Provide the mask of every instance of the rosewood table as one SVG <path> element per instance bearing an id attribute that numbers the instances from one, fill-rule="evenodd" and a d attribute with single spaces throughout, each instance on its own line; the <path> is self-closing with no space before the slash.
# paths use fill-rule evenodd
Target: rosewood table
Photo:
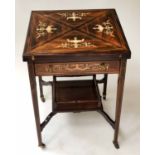
<path id="1" fill-rule="evenodd" d="M 118 139 L 119 128 L 121 112 L 126 65 L 126 61 L 131 57 L 131 53 L 117 15 L 115 9 L 102 9 L 98 10 L 72 10 L 50 11 L 32 11 L 23 55 L 23 60 L 27 61 L 31 90 L 34 112 L 39 146 L 45 147 L 45 145 L 42 141 L 41 132 L 50 120 L 56 113 L 63 112 L 77 112 L 89 110 L 94 110 L 102 114 L 110 125 L 114 128 L 114 138 L 113 143 L 116 148 L 119 148 Z M 106 100 L 106 91 L 108 74 L 118 74 L 117 92 L 117 96 L 115 116 L 115 120 L 112 120 L 104 110 L 102 104 L 102 100 L 101 96 Z M 46 102 L 43 93 L 43 86 L 48 85 L 52 86 L 52 107 L 51 112 L 41 124 L 40 119 L 37 94 L 36 77 L 39 79 L 40 92 L 40 96 L 43 102 Z M 92 80 L 87 80 L 57 81 L 57 77 L 88 76 L 92 76 Z M 53 81 L 44 81 L 41 76 L 53 76 Z M 103 93 L 99 92 L 98 83 L 103 83 Z M 103 79 L 98 80 L 96 77 L 97 73 L 104 75 Z"/>

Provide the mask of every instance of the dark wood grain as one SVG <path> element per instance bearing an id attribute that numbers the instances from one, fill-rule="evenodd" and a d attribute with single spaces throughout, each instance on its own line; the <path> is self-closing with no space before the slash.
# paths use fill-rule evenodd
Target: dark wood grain
<path id="1" fill-rule="evenodd" d="M 119 128 L 120 120 L 122 105 L 123 96 L 124 84 L 125 79 L 126 65 L 126 60 L 122 60 L 121 62 L 120 69 L 120 73 L 118 77 L 117 92 L 116 108 L 115 117 L 115 129 L 114 138 L 113 142 L 116 148 L 119 148 L 118 139 Z"/>
<path id="2" fill-rule="evenodd" d="M 78 62 L 70 63 L 72 62 L 64 63 L 43 63 L 35 64 L 35 74 L 38 76 L 45 75 L 43 76 L 57 75 L 55 76 L 66 75 L 91 75 L 95 73 L 96 74 L 110 73 L 112 74 L 119 73 L 119 61 L 100 61 L 98 62 Z"/>
<path id="3" fill-rule="evenodd" d="M 39 83 L 40 93 L 40 97 L 43 103 L 44 101 L 45 103 L 45 98 L 43 92 L 43 86 L 42 81 L 43 81 L 41 76 L 39 76 Z"/>
<path id="4" fill-rule="evenodd" d="M 106 100 L 107 88 L 107 86 L 108 74 L 105 74 L 104 77 L 104 82 L 105 80 L 103 87 L 103 99 Z"/>
<path id="5" fill-rule="evenodd" d="M 75 10 L 37 11 L 32 11 L 26 38 L 23 56 L 23 60 L 28 62 L 28 67 L 31 90 L 34 112 L 39 146 L 45 146 L 42 142 L 41 132 L 55 114 L 59 112 L 76 112 L 90 110 L 94 110 L 100 112 L 111 126 L 114 128 L 114 138 L 113 142 L 116 148 L 119 148 L 118 139 L 119 128 L 122 104 L 124 83 L 125 78 L 126 62 L 131 56 L 131 52 L 121 25 L 116 12 L 114 9 L 99 9 L 95 10 L 90 9 L 86 10 Z M 104 84 L 103 91 L 103 98 L 106 99 L 107 83 L 108 74 L 118 74 L 117 97 L 116 105 L 115 120 L 113 121 L 109 115 L 105 112 L 102 104 L 101 95 L 97 84 L 102 83 Z M 39 76 L 40 96 L 44 102 L 43 86 L 47 85 L 52 87 L 52 108 L 50 113 L 40 125 L 39 109 L 37 95 L 36 76 Z M 86 76 L 89 75 L 93 76 L 93 80 L 79 81 L 57 81 L 57 76 L 63 77 L 70 76 L 68 77 L 81 76 Z M 53 76 L 53 81 L 46 82 L 42 80 L 42 76 Z M 100 80 L 96 80 L 96 74 L 105 74 L 104 78 Z"/>
<path id="6" fill-rule="evenodd" d="M 50 11 L 32 11 L 29 27 L 23 55 L 23 59 L 26 60 L 32 59 L 32 55 L 36 62 L 37 61 L 44 59 L 48 59 L 52 58 L 56 58 L 58 56 L 63 56 L 76 57 L 77 59 L 81 57 L 86 59 L 93 54 L 94 55 L 99 58 L 106 56 L 114 57 L 115 59 L 121 57 L 130 58 L 131 53 L 124 34 L 119 22 L 117 15 L 114 9 L 103 9 L 101 10 L 72 10 Z"/>
<path id="7" fill-rule="evenodd" d="M 84 81 L 58 81 L 56 82 L 55 93 L 55 102 L 54 100 L 55 107 L 54 105 L 55 109 L 54 111 L 73 111 L 77 110 L 78 111 L 91 110 L 100 109 L 101 107 L 101 105 L 98 98 L 95 86 L 92 80 L 86 80 Z"/>
<path id="8" fill-rule="evenodd" d="M 34 63 L 30 62 L 28 64 L 29 77 L 31 89 L 32 100 L 34 112 L 35 119 L 37 132 L 38 140 L 38 145 L 42 147 L 46 146 L 45 145 L 44 143 L 43 145 L 41 133 L 40 121 L 39 108 L 38 103 L 37 92 L 36 83 L 36 79 L 35 77 L 33 64 Z"/>

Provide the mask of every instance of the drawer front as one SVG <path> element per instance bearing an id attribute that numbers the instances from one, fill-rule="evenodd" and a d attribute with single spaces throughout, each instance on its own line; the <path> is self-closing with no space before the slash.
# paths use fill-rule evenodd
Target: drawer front
<path id="1" fill-rule="evenodd" d="M 119 61 L 105 61 L 101 62 L 89 62 L 65 63 L 49 63 L 35 64 L 35 71 L 36 75 L 40 76 L 43 75 L 47 76 L 50 75 L 88 75 L 92 74 L 113 73 L 119 73 Z"/>

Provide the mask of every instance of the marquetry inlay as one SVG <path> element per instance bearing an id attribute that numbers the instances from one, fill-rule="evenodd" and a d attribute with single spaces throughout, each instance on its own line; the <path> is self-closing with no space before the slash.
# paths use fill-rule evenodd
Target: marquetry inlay
<path id="1" fill-rule="evenodd" d="M 30 23 L 29 31 L 28 35 L 29 35 L 26 48 L 28 55 L 32 53 L 34 56 L 39 54 L 40 56 L 45 54 L 49 55 L 55 54 L 78 53 L 76 52 L 87 53 L 91 52 L 93 53 L 97 52 L 98 53 L 117 53 L 118 50 L 122 55 L 128 48 L 122 32 L 120 25 L 117 20 L 115 11 L 106 9 L 104 10 L 72 10 L 50 11 L 33 11 Z"/>
<path id="2" fill-rule="evenodd" d="M 92 43 L 87 41 L 83 38 L 84 39 L 79 39 L 76 37 L 72 38 L 74 39 L 66 39 L 66 42 L 61 43 L 58 47 L 58 48 L 62 47 L 63 48 L 74 48 L 89 47 L 97 47 Z"/>
<path id="3" fill-rule="evenodd" d="M 47 65 L 45 69 L 46 72 L 52 72 L 50 73 L 55 72 L 68 72 L 83 71 L 108 71 L 109 67 L 109 64 L 106 64 L 102 63 L 104 64 L 100 63 L 102 64 L 98 63 L 92 63 L 94 64 L 88 63 L 79 64 L 73 63 L 75 64 L 61 64 Z"/>
<path id="4" fill-rule="evenodd" d="M 114 35 L 114 30 L 113 32 L 114 28 L 113 25 L 112 25 L 110 20 L 109 19 L 100 24 L 94 25 L 96 26 L 92 28 L 94 29 L 101 33 L 106 33 L 104 34 L 108 35 L 112 37 L 116 37 Z"/>
<path id="5" fill-rule="evenodd" d="M 69 75 L 78 74 L 90 74 L 95 72 L 96 73 L 101 73 L 105 72 L 110 73 L 118 73 L 119 71 L 119 61 L 105 61 L 103 62 L 78 62 L 70 63 L 72 62 L 64 63 L 51 63 L 39 64 L 35 64 L 35 71 L 36 75 L 54 75 L 71 74 Z"/>
<path id="6" fill-rule="evenodd" d="M 131 58 L 131 52 L 121 26 L 119 19 L 115 10 L 113 9 L 89 9 L 83 10 L 44 10 L 32 11 L 31 15 L 24 48 L 23 61 L 27 61 L 29 78 L 30 82 L 34 112 L 36 122 L 38 141 L 39 146 L 43 148 L 46 147 L 42 140 L 42 132 L 44 128 L 55 114 L 61 112 L 66 112 L 97 111 L 102 114 L 115 131 L 113 142 L 116 148 L 119 149 L 118 139 L 119 127 L 123 94 L 125 75 L 127 59 Z M 114 120 L 103 111 L 102 100 L 106 100 L 107 79 L 109 74 L 117 74 L 118 78 L 117 89 L 116 116 Z M 40 119 L 37 91 L 37 82 L 40 90 L 40 96 L 42 101 L 45 102 L 43 91 L 43 85 L 50 85 L 52 88 L 52 112 L 41 123 Z M 79 77 L 82 76 L 91 76 L 91 80 L 74 80 L 76 79 L 65 80 L 57 79 L 57 77 Z M 53 77 L 53 81 L 45 81 L 41 78 L 45 76 Z M 104 84 L 101 93 L 98 87 L 102 83 Z M 98 80 L 95 75 L 105 76 L 102 79 Z M 37 76 L 39 79 L 38 83 L 36 80 Z"/>
<path id="7" fill-rule="evenodd" d="M 56 13 L 59 15 L 63 17 L 67 20 L 71 20 L 75 22 L 79 20 L 83 20 L 81 19 L 89 14 L 90 13 L 80 12 L 66 12 L 64 13 Z"/>
<path id="8" fill-rule="evenodd" d="M 44 36 L 48 34 L 48 33 L 52 34 L 53 32 L 57 30 L 57 28 L 52 25 L 49 25 L 46 23 L 39 21 L 39 23 L 36 29 L 36 35 L 37 33 L 36 38 L 44 37 L 42 36 Z"/>

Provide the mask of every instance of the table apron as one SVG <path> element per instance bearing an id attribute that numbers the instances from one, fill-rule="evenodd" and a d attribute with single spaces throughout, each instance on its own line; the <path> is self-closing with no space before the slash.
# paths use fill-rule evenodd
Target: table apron
<path id="1" fill-rule="evenodd" d="M 120 63 L 119 61 L 99 61 L 95 62 L 77 62 L 59 63 L 35 63 L 34 68 L 35 66 L 35 75 L 38 76 L 47 76 L 54 75 L 58 76 L 65 75 L 86 75 L 99 74 L 108 73 L 113 74 L 117 74 L 119 73 Z"/>

